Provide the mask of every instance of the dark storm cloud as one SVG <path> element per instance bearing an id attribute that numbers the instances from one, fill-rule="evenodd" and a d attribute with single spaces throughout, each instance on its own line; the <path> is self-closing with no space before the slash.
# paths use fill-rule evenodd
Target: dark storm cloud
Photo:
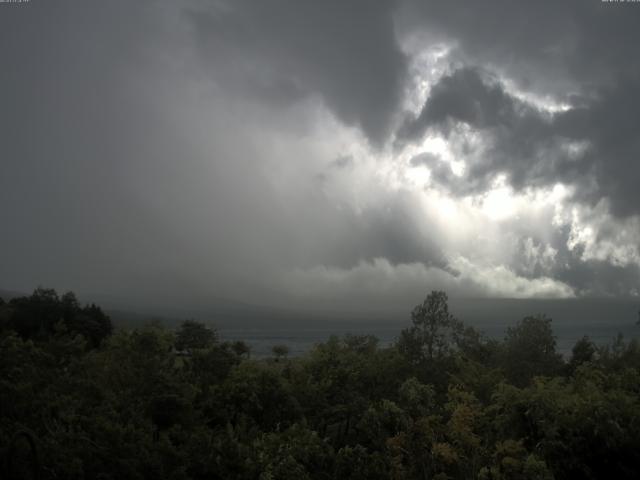
<path id="1" fill-rule="evenodd" d="M 323 188 L 339 180 L 341 176 L 349 176 L 357 167 L 358 161 L 351 156 L 341 156 L 328 164 L 325 172 L 316 176 L 316 192 L 320 195 L 314 202 L 314 217 L 325 232 L 317 235 L 323 239 L 322 256 L 314 257 L 308 250 L 305 254 L 306 259 L 299 259 L 302 265 L 311 258 L 310 266 L 319 263 L 329 267 L 349 269 L 363 262 L 371 262 L 377 259 L 384 259 L 392 265 L 415 263 L 443 268 L 447 267 L 446 258 L 435 237 L 424 229 L 425 222 L 430 223 L 431 219 L 425 217 L 423 213 L 415 208 L 416 198 L 409 192 L 398 192 L 392 193 L 375 191 L 362 205 L 342 204 L 337 208 L 331 206 L 333 192 L 323 192 Z"/>
<path id="2" fill-rule="evenodd" d="M 555 142 L 562 138 L 562 133 L 557 131 L 551 118 L 507 93 L 501 83 L 487 72 L 473 67 L 465 67 L 445 76 L 433 87 L 423 109 L 415 119 L 409 119 L 401 128 L 398 135 L 401 141 L 414 141 L 424 135 L 428 129 L 436 129 L 448 136 L 460 124 L 464 124 L 484 134 L 489 142 L 488 151 L 480 156 L 475 156 L 463 139 L 455 145 L 463 156 L 470 155 L 474 162 L 469 166 L 465 183 L 457 186 L 472 191 L 484 191 L 497 173 L 507 173 L 512 184 L 519 188 L 527 184 L 548 182 L 557 175 L 558 153 L 554 151 Z"/>
<path id="3" fill-rule="evenodd" d="M 564 226 L 553 231 L 547 241 L 543 241 L 530 237 L 520 239 L 516 258 L 513 264 L 514 271 L 519 275 L 526 278 L 536 278 L 542 276 L 554 278 L 571 286 L 579 296 L 605 296 L 612 297 L 629 295 L 631 289 L 636 289 L 640 282 L 640 267 L 636 264 L 616 265 L 607 260 L 591 259 L 584 259 L 585 244 L 578 244 L 569 249 L 571 232 L 569 226 Z M 545 258 L 545 253 L 550 254 L 552 258 Z M 537 255 L 531 255 L 532 248 Z"/>
<path id="4" fill-rule="evenodd" d="M 335 0 L 318 2 L 312 1 L 278 0 L 269 2 L 236 1 L 212 4 L 191 13 L 201 45 L 201 53 L 206 62 L 210 62 L 213 75 L 218 81 L 244 88 L 248 94 L 258 96 L 268 102 L 291 102 L 305 95 L 319 94 L 331 110 L 345 123 L 361 127 L 372 142 L 378 144 L 384 141 L 403 92 L 407 60 L 397 45 L 392 16 L 395 2 L 386 0 L 372 2 L 361 0 L 346 2 Z"/>
<path id="5" fill-rule="evenodd" d="M 510 76 L 524 88 L 565 96 L 602 86 L 623 76 L 636 76 L 640 71 L 640 63 L 634 60 L 637 56 L 639 9 L 631 2 L 611 3 L 592 0 L 517 2 L 506 0 L 491 0 L 483 2 L 482 6 L 471 6 L 463 2 L 443 2 L 435 0 L 404 1 L 399 8 L 398 24 L 403 31 L 428 32 L 430 40 L 444 39 L 458 46 L 460 61 L 496 68 Z"/>
<path id="6" fill-rule="evenodd" d="M 612 213 L 619 216 L 640 215 L 640 136 L 638 132 L 640 124 L 640 79 L 624 78 L 620 79 L 612 86 L 601 90 L 595 100 L 586 105 L 559 115 L 555 123 L 557 130 L 569 138 L 588 141 L 591 145 L 581 162 L 588 170 L 583 179 L 582 195 L 593 202 L 603 197 L 610 200 Z M 591 188 L 590 183 L 596 185 Z"/>
<path id="7" fill-rule="evenodd" d="M 475 68 L 460 68 L 450 75 L 445 76 L 432 88 L 427 102 L 416 119 L 407 123 L 400 132 L 400 137 L 418 138 L 423 135 L 425 130 L 431 126 L 458 122 L 462 122 L 478 128 L 490 128 L 505 124 L 520 115 L 513 100 L 503 89 L 501 85 L 488 83 L 482 76 L 482 72 Z"/>
<path id="8" fill-rule="evenodd" d="M 496 292 L 506 283 L 493 275 L 513 265 L 490 265 L 504 258 L 488 258 L 485 270 L 472 264 L 471 237 L 460 240 L 437 205 L 430 204 L 387 153 L 413 81 L 413 52 L 406 42 L 415 32 L 450 46 L 451 67 L 434 87 L 420 115 L 404 123 L 396 139 L 412 145 L 431 129 L 452 137 L 451 148 L 469 161 L 464 176 L 455 176 L 445 159 L 423 154 L 410 160 L 410 167 L 424 166 L 455 194 L 485 191 L 496 173 L 506 173 L 513 187 L 542 186 L 561 181 L 579 186 L 579 200 L 588 205 L 607 197 L 615 214 L 626 217 L 638 211 L 637 164 L 638 92 L 634 10 L 605 10 L 592 4 L 486 3 L 481 9 L 437 1 L 424 8 L 402 1 L 186 1 L 32 1 L 19 4 L 0 4 L 0 225 L 0 287 L 22 290 L 40 284 L 180 304 L 221 296 L 285 304 L 289 294 L 283 281 L 289 272 L 326 266 L 332 272 L 358 272 L 344 290 L 355 291 L 367 280 L 405 278 L 394 291 L 422 289 L 436 271 L 436 283 L 453 276 L 449 264 L 458 259 L 460 292 Z M 562 263 L 522 264 L 521 276 L 536 279 L 545 274 L 589 293 L 636 281 L 632 268 L 592 264 L 589 270 L 576 252 L 562 250 L 563 237 L 551 243 Z M 573 110 L 551 116 L 513 96 L 502 79 L 511 78 L 522 90 L 550 94 L 575 106 Z M 458 128 L 461 123 L 482 134 L 484 151 L 477 155 Z M 566 153 L 566 142 L 589 144 L 575 159 Z M 554 292 L 555 284 L 541 290 L 534 283 L 531 292 Z M 358 128 L 375 148 L 363 144 Z"/>
<path id="9" fill-rule="evenodd" d="M 640 214 L 640 191 L 637 180 L 640 176 L 640 140 L 636 132 L 640 121 L 640 88 L 637 83 L 625 80 L 612 87 L 602 89 L 590 98 L 581 98 L 581 105 L 567 111 L 553 114 L 543 112 L 508 93 L 500 82 L 477 68 L 465 67 L 445 76 L 433 87 L 423 109 L 415 119 L 408 120 L 399 131 L 398 138 L 413 140 L 420 138 L 429 129 L 437 129 L 448 135 L 461 123 L 485 134 L 490 144 L 485 152 L 470 163 L 464 179 L 452 177 L 447 169 L 434 169 L 433 176 L 461 194 L 486 190 L 497 173 L 506 174 L 511 185 L 518 189 L 526 187 L 544 186 L 562 182 L 576 186 L 576 198 L 594 204 L 604 197 L 610 201 L 612 212 L 619 217 Z M 584 151 L 571 152 L 571 143 L 584 146 Z"/>
<path id="10" fill-rule="evenodd" d="M 450 169 L 439 167 L 433 170 L 434 177 L 459 193 L 480 192 L 486 190 L 498 173 L 507 173 L 511 183 L 517 188 L 558 181 L 558 170 L 562 168 L 575 168 L 575 163 L 559 165 L 565 159 L 554 149 L 562 134 L 556 131 L 553 120 L 539 111 L 508 94 L 501 83 L 487 72 L 473 67 L 465 67 L 445 76 L 433 87 L 423 108 L 416 118 L 407 120 L 398 132 L 399 141 L 416 141 L 430 129 L 435 129 L 447 135 L 451 134 L 460 123 L 483 133 L 488 141 L 487 150 L 478 155 L 465 142 L 464 137 L 456 143 L 457 152 L 470 160 L 464 179 L 450 175 Z"/>
<path id="11" fill-rule="evenodd" d="M 584 260 L 579 257 L 580 248 L 567 254 L 568 262 L 554 272 L 555 278 L 572 286 L 580 296 L 588 296 L 627 297 L 634 289 L 637 293 L 637 287 L 640 283 L 640 269 L 636 264 L 615 265 L 606 260 L 598 260 L 592 259 Z"/>
<path id="12" fill-rule="evenodd" d="M 388 3 L 360 11 L 354 6 L 310 3 L 286 17 L 289 5 L 275 3 L 273 12 L 261 4 L 232 4 L 221 24 L 212 30 L 215 14 L 181 10 L 168 2 L 33 2 L 0 14 L 0 48 L 4 66 L 0 79 L 2 111 L 10 114 L 0 116 L 3 161 L 0 178 L 1 224 L 12 226 L 2 231 L 0 283 L 24 290 L 42 284 L 158 301 L 206 299 L 212 294 L 236 297 L 251 289 L 260 303 L 279 272 L 300 264 L 354 265 L 362 259 L 387 258 L 392 262 L 413 261 L 442 263 L 442 253 L 415 227 L 420 223 L 410 201 L 388 198 L 380 208 L 368 207 L 356 212 L 352 205 L 336 211 L 330 199 L 313 197 L 305 179 L 305 165 L 321 161 L 303 146 L 297 149 L 290 143 L 308 134 L 302 109 L 280 107 L 318 91 L 340 118 L 378 136 L 387 128 L 401 89 L 405 59 L 396 47 Z M 290 184 L 274 188 L 274 168 L 294 172 Z M 243 86 L 236 61 L 258 69 Z M 284 154 L 269 153 L 270 139 L 287 139 Z M 347 156 L 334 162 L 335 172 L 352 170 L 354 161 Z M 236 37 L 244 27 L 258 37 Z M 192 25 L 198 25 L 195 48 Z"/>
<path id="13" fill-rule="evenodd" d="M 269 224 L 261 220 L 270 203 L 269 189 L 260 183 L 258 172 L 243 160 L 256 154 L 239 142 L 240 123 L 227 114 L 221 119 L 207 112 L 226 109 L 202 93 L 196 106 L 188 83 L 199 77 L 197 67 L 190 63 L 186 40 L 174 11 L 166 3 L 113 1 L 107 2 L 35 1 L 20 5 L 0 4 L 0 54 L 3 66 L 0 75 L 0 134 L 2 153 L 0 181 L 0 222 L 4 227 L 1 241 L 1 283 L 26 290 L 41 284 L 150 299 L 188 297 L 211 291 L 226 274 L 226 285 L 234 283 L 229 270 L 239 271 L 234 263 L 240 253 L 260 251 L 245 245 L 254 236 L 269 238 Z"/>
<path id="14" fill-rule="evenodd" d="M 3 231 L 2 243 L 4 280 L 22 286 L 37 269 L 40 274 L 39 282 L 53 277 L 58 273 L 75 269 L 78 262 L 87 261 L 88 268 L 95 268 L 104 262 L 101 235 L 117 226 L 116 218 L 124 223 L 135 222 L 135 207 L 126 208 L 126 195 L 117 194 L 122 162 L 126 162 L 133 137 L 141 134 L 134 127 L 133 111 L 122 108 L 128 101 L 116 92 L 122 65 L 137 55 L 138 33 L 133 18 L 142 19 L 138 4 L 131 6 L 130 15 L 120 18 L 119 9 L 125 7 L 124 2 L 92 5 L 64 2 L 33 2 L 20 5 L 3 4 L 0 14 L 0 56 L 3 65 L 0 77 L 0 132 L 2 148 L 2 173 L 0 177 L 0 197 L 3 225 L 11 225 Z M 110 28 L 119 23 L 119 35 L 110 35 Z M 88 226 L 89 218 L 96 220 Z"/>
<path id="15" fill-rule="evenodd" d="M 445 257 L 436 243 L 419 230 L 420 221 L 410 198 L 399 196 L 387 200 L 382 208 L 375 207 L 359 212 L 351 212 L 345 215 L 349 225 L 349 233 L 343 238 L 332 256 L 335 260 L 334 265 L 346 268 L 350 268 L 363 261 L 371 261 L 377 258 L 384 258 L 394 265 L 406 263 L 421 263 L 427 266 L 437 266 L 445 269 L 447 263 Z"/>
<path id="16" fill-rule="evenodd" d="M 592 204 L 603 198 L 607 198 L 615 215 L 623 217 L 640 213 L 640 190 L 636 179 L 640 177 L 640 145 L 637 133 L 640 117 L 640 63 L 637 59 L 637 46 L 640 41 L 640 8 L 630 3 L 613 4 L 598 1 L 534 2 L 523 3 L 498 0 L 484 3 L 482 8 L 470 8 L 458 2 L 406 2 L 399 23 L 409 30 L 430 32 L 432 36 L 445 38 L 457 43 L 460 63 L 473 65 L 484 64 L 486 70 L 510 77 L 523 89 L 554 96 L 573 105 L 574 110 L 556 115 L 551 121 L 507 94 L 501 86 L 488 82 L 473 68 L 464 68 L 441 80 L 416 121 L 404 130 L 406 135 L 419 135 L 427 125 L 442 124 L 447 120 L 465 122 L 476 128 L 492 131 L 497 143 L 484 157 L 486 164 L 473 165 L 466 187 L 480 189 L 486 186 L 487 175 L 505 171 L 516 188 L 564 181 L 577 185 L 577 196 Z M 558 142 L 568 140 L 589 142 L 590 147 L 579 161 L 569 159 L 558 148 Z"/>

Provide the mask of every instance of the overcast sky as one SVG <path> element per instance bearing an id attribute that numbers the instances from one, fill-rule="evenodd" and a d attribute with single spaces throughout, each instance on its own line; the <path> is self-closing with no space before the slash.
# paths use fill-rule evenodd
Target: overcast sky
<path id="1" fill-rule="evenodd" d="M 0 288 L 27 291 L 38 285 L 155 303 L 202 304 L 223 298 L 268 305 L 320 305 L 413 304 L 432 289 L 444 289 L 453 297 L 526 298 L 639 297 L 640 291 L 640 3 L 581 1 L 300 1 L 89 1 L 31 0 L 26 3 L 0 3 Z"/>

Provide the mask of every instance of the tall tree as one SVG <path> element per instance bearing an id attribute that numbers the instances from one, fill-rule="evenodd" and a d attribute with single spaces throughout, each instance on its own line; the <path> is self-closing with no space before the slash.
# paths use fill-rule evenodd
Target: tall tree
<path id="1" fill-rule="evenodd" d="M 212 329 L 208 327 L 203 323 L 193 320 L 185 320 L 177 331 L 175 345 L 176 349 L 190 352 L 196 349 L 204 349 L 213 345 L 217 340 L 217 333 Z"/>
<path id="2" fill-rule="evenodd" d="M 415 362 L 426 360 L 430 361 L 448 354 L 455 344 L 463 329 L 462 323 L 455 319 L 449 311 L 447 294 L 443 291 L 432 291 L 421 304 L 414 307 L 411 316 L 413 325 L 408 329 L 402 330 L 399 342 L 399 349 Z"/>
<path id="3" fill-rule="evenodd" d="M 552 376 L 559 373 L 563 366 L 562 356 L 556 350 L 556 340 L 551 327 L 551 319 L 543 315 L 526 317 L 513 327 L 508 328 L 505 340 L 505 350 L 504 367 L 508 378 L 514 385 L 523 386 L 527 385 L 534 376 L 539 375 Z"/>

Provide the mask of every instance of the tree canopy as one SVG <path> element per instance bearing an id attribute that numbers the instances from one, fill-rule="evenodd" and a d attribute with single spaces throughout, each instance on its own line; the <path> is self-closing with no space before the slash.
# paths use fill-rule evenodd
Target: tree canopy
<path id="1" fill-rule="evenodd" d="M 332 336 L 302 356 L 292 356 L 285 348 L 274 348 L 274 357 L 253 358 L 244 342 L 225 342 L 212 327 L 190 319 L 173 331 L 155 322 L 132 329 L 112 329 L 107 316 L 96 306 L 82 306 L 71 292 L 60 297 L 53 290 L 37 289 L 33 295 L 0 303 L 0 473 L 2 478 L 81 479 L 250 479 L 254 480 L 399 479 L 548 479 L 599 478 L 636 479 L 640 463 L 640 343 L 619 338 L 602 347 L 585 338 L 579 339 L 567 361 L 557 352 L 550 319 L 541 315 L 523 318 L 507 330 L 503 341 L 489 339 L 451 316 L 445 292 L 432 292 L 411 314 L 411 325 L 392 346 L 381 346 L 373 335 Z"/>

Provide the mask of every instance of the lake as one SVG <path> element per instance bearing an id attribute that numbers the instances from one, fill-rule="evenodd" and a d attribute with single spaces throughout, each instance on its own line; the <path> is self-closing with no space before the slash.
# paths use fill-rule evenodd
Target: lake
<path id="1" fill-rule="evenodd" d="M 553 319 L 552 325 L 557 341 L 558 352 L 568 355 L 576 341 L 586 334 L 598 345 L 608 344 L 621 332 L 627 340 L 640 336 L 640 326 L 636 325 L 640 300 L 585 299 L 577 300 L 520 300 L 470 299 L 470 300 L 450 300 L 451 311 L 456 317 L 484 332 L 488 337 L 502 339 L 507 329 L 525 316 L 543 312 Z M 302 317 L 297 321 L 290 319 L 280 322 L 270 318 L 268 322 L 240 322 L 241 326 L 224 320 L 216 322 L 222 338 L 228 340 L 243 340 L 251 346 L 253 355 L 260 357 L 271 355 L 271 346 L 282 344 L 287 345 L 294 356 L 308 352 L 316 343 L 325 342 L 331 335 L 360 334 L 371 334 L 379 338 L 381 345 L 387 345 L 395 341 L 403 328 L 410 326 L 410 314 L 406 313 L 389 314 L 389 318 L 359 318 L 340 321 L 331 316 L 327 319 L 318 318 L 311 320 Z"/>

